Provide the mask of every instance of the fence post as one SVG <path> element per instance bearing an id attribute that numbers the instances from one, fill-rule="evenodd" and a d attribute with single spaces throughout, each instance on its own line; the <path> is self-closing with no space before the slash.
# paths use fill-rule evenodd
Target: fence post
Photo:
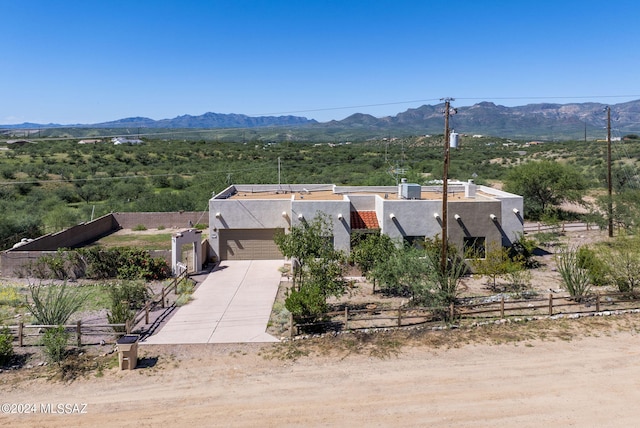
<path id="1" fill-rule="evenodd" d="M 76 328 L 77 344 L 78 347 L 81 347 L 81 320 L 78 320 L 76 324 Z"/>
<path id="2" fill-rule="evenodd" d="M 22 320 L 23 319 L 21 319 L 18 325 L 18 338 L 19 346 L 22 347 L 23 345 L 23 332 L 24 324 Z"/>
<path id="3" fill-rule="evenodd" d="M 553 295 L 551 294 L 549 294 L 549 316 L 552 316 L 553 314 Z"/>
<path id="4" fill-rule="evenodd" d="M 600 312 L 600 293 L 597 293 L 596 296 L 596 312 Z"/>
<path id="5" fill-rule="evenodd" d="M 145 324 L 149 324 L 149 303 L 148 300 L 145 304 Z"/>
<path id="6" fill-rule="evenodd" d="M 126 334 L 130 334 L 131 332 L 131 320 L 127 319 L 125 322 L 125 328 Z"/>
<path id="7" fill-rule="evenodd" d="M 348 306 L 345 305 L 344 318 L 344 329 L 347 330 L 348 330 L 348 317 L 349 315 Z"/>
<path id="8" fill-rule="evenodd" d="M 449 309 L 450 321 L 453 322 L 455 315 L 455 307 L 453 302 L 451 302 L 450 305 Z"/>
<path id="9" fill-rule="evenodd" d="M 503 295 L 501 298 L 500 311 L 500 315 L 501 319 L 504 319 L 505 305 L 505 300 Z"/>
<path id="10" fill-rule="evenodd" d="M 399 307 L 398 310 L 398 322 L 397 326 L 400 327 L 402 326 L 402 307 Z"/>

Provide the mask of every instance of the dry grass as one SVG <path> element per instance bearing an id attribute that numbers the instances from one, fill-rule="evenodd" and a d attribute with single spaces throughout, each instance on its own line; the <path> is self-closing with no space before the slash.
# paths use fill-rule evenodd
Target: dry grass
<path id="1" fill-rule="evenodd" d="M 532 346 L 535 341 L 569 341 L 586 337 L 608 336 L 620 332 L 640 333 L 640 316 L 632 314 L 610 317 L 589 317 L 574 319 L 541 320 L 505 323 L 495 323 L 472 327 L 451 328 L 442 330 L 407 329 L 373 332 L 358 331 L 350 333 L 334 335 L 330 334 L 301 340 L 281 342 L 264 351 L 263 356 L 270 359 L 293 360 L 308 356 L 328 356 L 343 359 L 353 354 L 368 355 L 375 358 L 388 358 L 402 353 L 403 349 L 411 347 L 425 347 L 431 349 L 447 349 L 479 344 L 502 345 L 506 344 Z"/>

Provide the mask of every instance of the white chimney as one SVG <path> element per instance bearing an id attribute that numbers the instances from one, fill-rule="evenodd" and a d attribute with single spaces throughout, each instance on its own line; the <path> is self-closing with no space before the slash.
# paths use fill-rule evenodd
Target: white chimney
<path id="1" fill-rule="evenodd" d="M 473 179 L 469 179 L 467 184 L 465 186 L 465 198 L 475 198 L 476 196 L 477 186 L 474 181 Z"/>

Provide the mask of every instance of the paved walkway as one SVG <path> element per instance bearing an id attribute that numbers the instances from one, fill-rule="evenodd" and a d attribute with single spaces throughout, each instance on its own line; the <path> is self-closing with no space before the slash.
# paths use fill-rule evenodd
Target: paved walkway
<path id="1" fill-rule="evenodd" d="M 279 340 L 265 332 L 281 278 L 281 272 L 277 269 L 283 265 L 283 260 L 254 260 L 252 261 L 223 261 L 199 286 L 194 293 L 192 301 L 179 309 L 156 334 L 146 339 L 140 344 L 185 344 L 208 343 L 276 342 Z"/>

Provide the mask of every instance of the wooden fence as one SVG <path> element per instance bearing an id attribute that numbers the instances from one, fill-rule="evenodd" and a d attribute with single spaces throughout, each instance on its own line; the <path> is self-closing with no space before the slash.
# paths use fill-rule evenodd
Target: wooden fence
<path id="1" fill-rule="evenodd" d="M 150 323 L 150 312 L 159 306 L 164 310 L 168 304 L 167 298 L 172 291 L 177 296 L 177 288 L 180 282 L 180 281 L 188 279 L 188 273 L 186 269 L 180 271 L 179 275 L 173 278 L 170 284 L 166 286 L 163 286 L 159 294 L 153 295 L 146 301 L 144 306 L 136 314 L 130 324 L 127 328 L 127 332 L 130 332 L 130 329 L 136 326 L 144 320 L 144 324 L 146 325 Z"/>
<path id="2" fill-rule="evenodd" d="M 172 293 L 177 294 L 177 287 L 181 280 L 185 279 L 189 276 L 185 270 L 172 279 L 171 283 L 162 287 L 160 293 L 153 295 L 146 301 L 144 307 L 137 312 L 133 318 L 125 323 L 119 324 L 102 324 L 84 323 L 78 320 L 75 324 L 63 325 L 65 329 L 73 331 L 78 348 L 83 345 L 82 336 L 118 337 L 126 334 L 130 334 L 135 327 L 144 320 L 145 325 L 149 323 L 149 316 L 151 311 L 159 307 L 163 309 L 169 304 L 167 297 Z M 44 329 L 58 327 L 54 325 L 24 324 L 21 320 L 17 325 L 7 326 L 17 340 L 20 347 L 25 346 L 25 338 L 36 337 L 40 337 Z M 37 344 L 39 341 L 30 341 L 29 345 Z M 28 333 L 29 330 L 36 330 L 32 333 Z"/>
<path id="3" fill-rule="evenodd" d="M 489 319 L 504 319 L 508 317 L 525 317 L 545 315 L 596 313 L 608 310 L 623 310 L 640 309 L 640 293 L 612 293 L 597 293 L 580 301 L 573 300 L 569 297 L 549 294 L 548 297 L 508 300 L 503 296 L 498 299 L 490 299 L 490 297 L 478 297 L 465 299 L 467 303 L 453 304 L 446 307 L 414 307 L 380 308 L 372 304 L 364 308 L 350 308 L 346 305 L 343 309 L 324 314 L 319 317 L 322 321 L 310 321 L 310 319 L 290 317 L 290 337 L 296 336 L 301 329 L 309 331 L 334 330 L 349 330 L 404 327 L 440 323 L 446 319 L 455 321 Z"/>
<path id="4" fill-rule="evenodd" d="M 62 325 L 65 329 L 74 331 L 77 347 L 83 346 L 82 336 L 118 337 L 124 335 L 129 327 L 129 324 L 98 324 L 82 323 L 82 321 L 78 321 L 74 324 Z M 25 346 L 25 339 L 32 337 L 40 337 L 45 329 L 50 328 L 55 328 L 60 326 L 54 325 L 25 324 L 19 321 L 18 325 L 7 326 L 17 340 L 20 347 Z M 27 345 L 39 344 L 39 341 L 27 343 Z M 27 330 L 37 330 L 33 333 L 28 333 Z M 120 332 L 116 331 L 119 329 L 123 330 Z M 84 342 L 85 345 L 90 343 Z"/>
<path id="5" fill-rule="evenodd" d="M 524 231 L 528 233 L 555 232 L 571 232 L 595 230 L 599 230 L 598 225 L 592 223 L 578 222 L 563 222 L 556 224 L 547 224 L 539 222 L 534 223 L 532 222 L 528 222 L 524 224 Z"/>

